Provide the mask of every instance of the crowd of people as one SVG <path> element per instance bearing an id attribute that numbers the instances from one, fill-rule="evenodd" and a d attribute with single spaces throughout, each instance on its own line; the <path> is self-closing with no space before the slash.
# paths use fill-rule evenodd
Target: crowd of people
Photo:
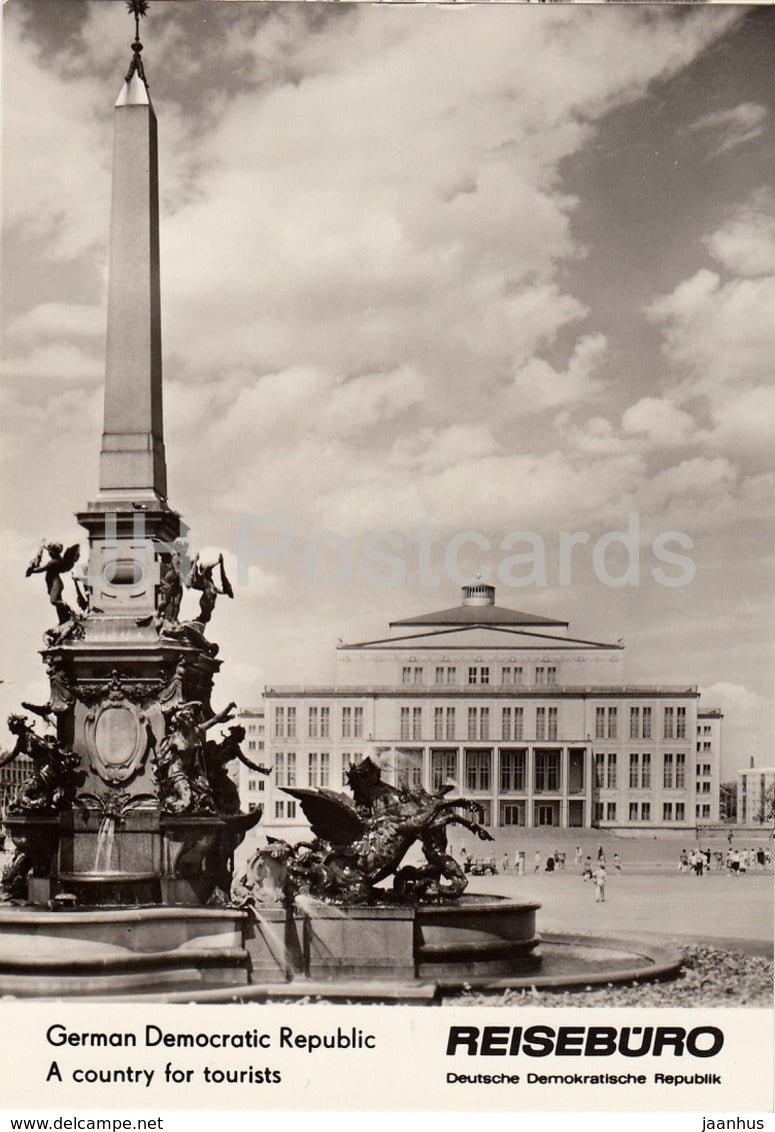
<path id="1" fill-rule="evenodd" d="M 719 849 L 713 851 L 709 848 L 694 848 L 690 852 L 683 848 L 679 854 L 678 871 L 682 873 L 688 872 L 696 876 L 707 875 L 714 868 L 718 871 L 726 870 L 729 875 L 739 875 L 754 869 L 764 870 L 772 864 L 771 850 L 766 846 L 738 849 L 729 844 L 725 852 Z"/>

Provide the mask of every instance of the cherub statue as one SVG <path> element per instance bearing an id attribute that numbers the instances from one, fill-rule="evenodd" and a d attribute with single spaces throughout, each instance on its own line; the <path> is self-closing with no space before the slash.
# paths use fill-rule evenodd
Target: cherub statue
<path id="1" fill-rule="evenodd" d="M 63 599 L 64 586 L 62 576 L 72 570 L 80 555 L 80 548 L 76 543 L 63 551 L 63 545 L 57 541 L 48 543 L 44 541 L 35 556 L 26 569 L 26 577 L 39 573 L 44 574 L 49 600 L 57 611 L 58 623 L 61 627 L 78 617 Z M 44 552 L 48 555 L 47 561 L 43 561 Z"/>
<path id="2" fill-rule="evenodd" d="M 22 785 L 7 809 L 11 814 L 32 810 L 47 812 L 54 812 L 69 805 L 73 802 L 77 785 L 76 774 L 80 761 L 77 755 L 63 748 L 54 736 L 38 736 L 22 715 L 10 715 L 8 721 L 9 730 L 17 737 L 14 748 L 0 760 L 0 767 L 9 764 L 21 754 L 27 754 L 33 762 L 33 773 Z"/>
<path id="3" fill-rule="evenodd" d="M 234 814 L 239 812 L 240 804 L 238 788 L 228 774 L 226 765 L 236 758 L 248 768 L 264 775 L 271 775 L 271 769 L 252 762 L 242 751 L 240 745 L 246 734 L 244 727 L 239 725 L 229 728 L 227 735 L 218 741 L 206 741 L 203 750 L 205 771 L 215 804 L 218 813 Z"/>
<path id="4" fill-rule="evenodd" d="M 233 599 L 234 595 L 233 590 L 225 571 L 223 554 L 220 553 L 217 562 L 204 566 L 201 561 L 199 554 L 195 555 L 192 564 L 192 569 L 187 582 L 188 587 L 202 592 L 197 622 L 202 625 L 206 625 L 210 621 L 218 595 L 224 595 Z M 213 572 L 216 565 L 219 566 L 220 580 L 220 590 L 213 577 Z"/>

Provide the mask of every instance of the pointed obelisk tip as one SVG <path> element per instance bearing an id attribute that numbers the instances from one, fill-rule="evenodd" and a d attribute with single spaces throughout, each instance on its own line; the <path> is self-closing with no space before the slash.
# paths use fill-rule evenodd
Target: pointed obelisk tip
<path id="1" fill-rule="evenodd" d="M 116 105 L 143 103 L 148 101 L 147 93 L 148 87 L 141 56 L 143 48 L 139 35 L 140 21 L 147 13 L 150 0 L 126 0 L 128 11 L 135 19 L 135 37 L 132 47 L 133 54 L 129 69 L 125 78 L 125 85 L 120 94 Z"/>

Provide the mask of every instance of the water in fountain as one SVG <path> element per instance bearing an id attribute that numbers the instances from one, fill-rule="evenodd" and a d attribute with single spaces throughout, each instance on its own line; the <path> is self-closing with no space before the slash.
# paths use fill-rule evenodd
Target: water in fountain
<path id="1" fill-rule="evenodd" d="M 113 864 L 113 859 L 115 844 L 116 822 L 115 815 L 105 815 L 101 820 L 97 836 L 94 866 L 95 873 L 108 873 L 117 871 Z"/>

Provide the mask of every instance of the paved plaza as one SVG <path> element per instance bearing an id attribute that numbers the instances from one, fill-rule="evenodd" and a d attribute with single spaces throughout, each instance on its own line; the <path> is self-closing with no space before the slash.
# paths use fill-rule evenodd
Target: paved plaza
<path id="1" fill-rule="evenodd" d="M 568 864 L 565 872 L 514 875 L 513 871 L 492 877 L 471 877 L 469 892 L 496 893 L 513 898 L 540 901 L 539 928 L 545 931 L 555 930 L 614 933 L 654 933 L 663 938 L 681 937 L 729 946 L 744 946 L 760 954 L 772 953 L 773 929 L 773 872 L 750 873 L 737 877 L 719 871 L 700 877 L 675 871 L 624 872 L 619 876 L 609 867 L 605 903 L 596 904 L 594 888 L 590 881 L 583 882 L 576 867 Z"/>

